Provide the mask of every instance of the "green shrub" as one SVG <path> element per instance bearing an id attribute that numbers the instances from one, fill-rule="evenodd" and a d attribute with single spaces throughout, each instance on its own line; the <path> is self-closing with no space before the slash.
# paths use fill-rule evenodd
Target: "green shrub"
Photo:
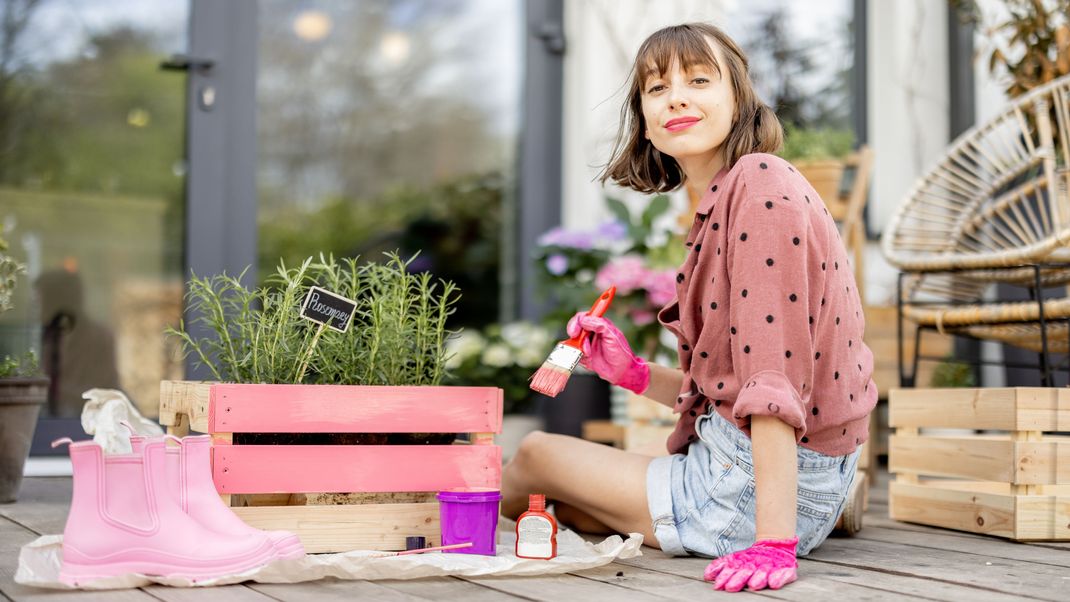
<path id="1" fill-rule="evenodd" d="M 241 283 L 243 276 L 191 277 L 186 301 L 207 334 L 195 337 L 186 330 L 184 322 L 179 329 L 168 329 L 168 333 L 181 338 L 186 354 L 193 353 L 198 364 L 208 366 L 218 381 L 253 383 L 353 384 L 372 385 L 439 385 L 445 375 L 447 321 L 460 294 L 451 281 L 433 281 L 430 273 L 409 274 L 408 268 L 413 259 L 403 260 L 396 254 L 387 254 L 387 262 L 360 265 L 355 257 L 337 260 L 332 256 L 305 259 L 299 267 L 289 268 L 282 261 L 265 286 L 250 290 Z M 326 328 L 317 338 L 318 324 L 302 318 L 298 312 L 310 287 L 316 285 L 357 302 L 352 324 L 345 333 Z"/>

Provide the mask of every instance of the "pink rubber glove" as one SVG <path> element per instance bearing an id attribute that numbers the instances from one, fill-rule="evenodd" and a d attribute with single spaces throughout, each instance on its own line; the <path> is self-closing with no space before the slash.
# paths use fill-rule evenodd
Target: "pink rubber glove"
<path id="1" fill-rule="evenodd" d="M 796 547 L 798 542 L 798 537 L 785 540 L 759 540 L 752 547 L 719 558 L 711 562 L 705 570 L 704 577 L 705 581 L 714 581 L 714 589 L 737 593 L 746 585 L 749 590 L 778 589 L 797 579 Z"/>
<path id="2" fill-rule="evenodd" d="M 583 353 L 580 363 L 586 368 L 594 372 L 609 383 L 641 394 L 647 389 L 650 379 L 650 369 L 646 362 L 633 353 L 623 333 L 608 318 L 591 316 L 584 312 L 577 312 L 569 322 L 566 329 L 569 336 L 576 337 L 581 330 L 593 333 L 583 340 Z"/>

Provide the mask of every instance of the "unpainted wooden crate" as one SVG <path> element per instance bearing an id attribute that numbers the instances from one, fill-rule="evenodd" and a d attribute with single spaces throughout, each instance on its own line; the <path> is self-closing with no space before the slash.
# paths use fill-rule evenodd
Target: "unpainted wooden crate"
<path id="1" fill-rule="evenodd" d="M 889 425 L 896 430 L 889 443 L 889 471 L 896 476 L 890 486 L 890 515 L 893 519 L 1025 541 L 1038 540 L 1070 541 L 1070 437 L 1054 433 L 1070 431 L 1070 388 L 1015 388 L 895 389 L 889 393 Z M 936 431 L 925 433 L 920 429 L 968 429 L 960 434 Z"/>
<path id="2" fill-rule="evenodd" d="M 160 421 L 174 435 L 184 435 L 191 430 L 212 435 L 212 477 L 221 496 L 246 523 L 261 529 L 281 529 L 297 533 L 308 553 L 366 550 L 404 550 L 406 536 L 424 536 L 429 547 L 440 543 L 439 505 L 433 493 L 457 487 L 501 488 L 501 448 L 493 443 L 493 434 L 502 432 L 502 390 L 494 387 L 224 384 L 183 381 L 161 381 Z M 471 444 L 425 445 L 235 445 L 235 433 L 469 433 Z"/>

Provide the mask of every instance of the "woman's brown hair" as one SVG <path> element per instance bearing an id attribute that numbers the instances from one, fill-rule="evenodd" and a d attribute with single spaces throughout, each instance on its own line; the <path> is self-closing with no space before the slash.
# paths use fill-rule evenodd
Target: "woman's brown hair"
<path id="1" fill-rule="evenodd" d="M 622 106 L 618 135 L 610 160 L 600 176 L 600 181 L 612 180 L 618 184 L 644 193 L 669 192 L 684 183 L 684 175 L 674 159 L 658 151 L 644 135 L 645 126 L 642 111 L 642 86 L 651 66 L 656 67 L 659 75 L 664 75 L 676 59 L 684 69 L 697 65 L 711 66 L 723 77 L 727 68 L 735 98 L 736 109 L 731 130 L 722 147 L 726 166 L 731 167 L 743 155 L 759 152 L 776 152 L 781 148 L 783 137 L 782 127 L 774 111 L 759 99 L 750 79 L 748 61 L 739 46 L 719 28 L 706 23 L 689 23 L 660 29 L 646 39 L 637 53 L 632 69 L 627 102 Z M 719 64 L 707 40 L 713 40 L 721 50 L 725 65 Z"/>

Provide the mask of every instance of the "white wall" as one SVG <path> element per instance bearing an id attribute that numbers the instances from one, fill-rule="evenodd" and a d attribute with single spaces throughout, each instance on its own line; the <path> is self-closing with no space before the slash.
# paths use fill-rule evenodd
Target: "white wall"
<path id="1" fill-rule="evenodd" d="M 941 156 L 947 147 L 950 128 L 949 111 L 947 12 L 946 0 L 868 0 L 868 36 L 867 81 L 869 142 L 874 151 L 875 161 L 869 209 L 869 225 L 875 232 L 881 232 L 917 178 Z M 896 270 L 885 261 L 876 243 L 871 243 L 866 255 L 867 276 L 865 286 L 867 303 L 881 305 L 894 303 Z"/>

